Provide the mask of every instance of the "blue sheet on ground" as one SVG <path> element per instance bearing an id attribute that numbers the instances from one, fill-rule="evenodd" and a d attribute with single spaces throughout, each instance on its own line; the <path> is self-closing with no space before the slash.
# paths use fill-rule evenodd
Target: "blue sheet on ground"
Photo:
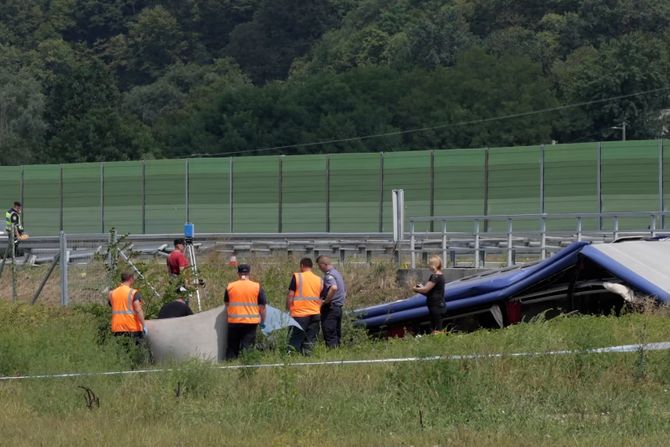
<path id="1" fill-rule="evenodd" d="M 278 309 L 268 305 L 266 307 L 266 316 L 263 328 L 262 329 L 263 334 L 267 336 L 274 331 L 283 328 L 291 326 L 297 327 L 298 329 L 303 330 L 300 326 L 287 312 L 283 312 Z"/>

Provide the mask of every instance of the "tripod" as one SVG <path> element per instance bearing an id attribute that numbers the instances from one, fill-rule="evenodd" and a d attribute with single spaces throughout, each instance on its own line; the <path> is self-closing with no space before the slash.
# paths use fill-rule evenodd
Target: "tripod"
<path id="1" fill-rule="evenodd" d="M 199 288 L 202 283 L 200 279 L 198 270 L 196 257 L 192 239 L 187 238 L 185 242 L 185 249 L 187 258 L 190 266 L 193 285 L 195 286 L 195 292 L 199 313 L 201 310 L 201 300 Z"/>

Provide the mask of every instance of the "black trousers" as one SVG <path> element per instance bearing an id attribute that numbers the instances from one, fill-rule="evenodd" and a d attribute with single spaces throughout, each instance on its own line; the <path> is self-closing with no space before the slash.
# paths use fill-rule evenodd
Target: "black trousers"
<path id="1" fill-rule="evenodd" d="M 431 327 L 431 331 L 439 331 L 443 329 L 443 318 L 447 308 L 443 305 L 428 305 L 429 315 Z"/>
<path id="2" fill-rule="evenodd" d="M 321 324 L 326 345 L 326 346 L 330 348 L 339 346 L 341 341 L 341 331 L 342 307 L 329 304 L 321 306 Z"/>
<path id="3" fill-rule="evenodd" d="M 290 327 L 289 343 L 295 350 L 303 354 L 308 355 L 316 344 L 316 342 L 320 329 L 321 315 L 315 315 L 300 317 L 292 317 L 301 326 L 302 330 L 295 327 Z"/>
<path id="4" fill-rule="evenodd" d="M 229 323 L 228 328 L 226 354 L 226 359 L 234 359 L 238 357 L 242 351 L 249 349 L 254 347 L 256 340 L 256 332 L 258 324 Z"/>

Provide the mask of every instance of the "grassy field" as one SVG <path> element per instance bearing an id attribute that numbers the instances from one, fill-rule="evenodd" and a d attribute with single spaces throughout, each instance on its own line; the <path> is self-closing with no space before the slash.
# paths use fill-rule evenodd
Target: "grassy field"
<path id="1" fill-rule="evenodd" d="M 0 381 L 0 444 L 13 446 L 56 445 L 80 446 L 97 445 L 242 445 L 331 446 L 387 445 L 420 446 L 445 445 L 666 445 L 670 429 L 670 352 L 640 352 L 628 354 L 577 354 L 562 356 L 515 357 L 461 361 L 430 361 L 400 364 L 290 367 L 291 363 L 305 359 L 285 356 L 280 349 L 251 353 L 240 362 L 277 362 L 286 365 L 275 369 L 220 370 L 206 363 L 190 362 L 177 365 L 155 365 L 150 368 L 170 366 L 173 371 L 136 375 Z M 310 360 L 352 359 L 573 349 L 578 351 L 610 345 L 670 340 L 666 314 L 660 312 L 624 315 L 620 318 L 575 316 L 514 326 L 502 330 L 387 340 L 369 340 L 361 333 L 350 330 L 347 345 L 332 352 L 319 348 Z M 68 309 L 0 303 L 0 375 L 117 370 L 139 367 L 115 340 L 105 336 L 106 309 L 92 305 Z M 84 388 L 90 388 L 99 399 L 99 407 L 87 408 Z"/>

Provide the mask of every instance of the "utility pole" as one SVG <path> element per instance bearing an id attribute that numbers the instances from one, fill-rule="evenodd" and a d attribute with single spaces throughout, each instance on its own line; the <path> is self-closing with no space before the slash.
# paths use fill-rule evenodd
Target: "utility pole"
<path id="1" fill-rule="evenodd" d="M 622 131 L 622 141 L 626 141 L 626 132 L 627 124 L 625 120 L 623 120 L 620 126 L 615 126 L 611 127 L 611 129 L 620 130 Z"/>

